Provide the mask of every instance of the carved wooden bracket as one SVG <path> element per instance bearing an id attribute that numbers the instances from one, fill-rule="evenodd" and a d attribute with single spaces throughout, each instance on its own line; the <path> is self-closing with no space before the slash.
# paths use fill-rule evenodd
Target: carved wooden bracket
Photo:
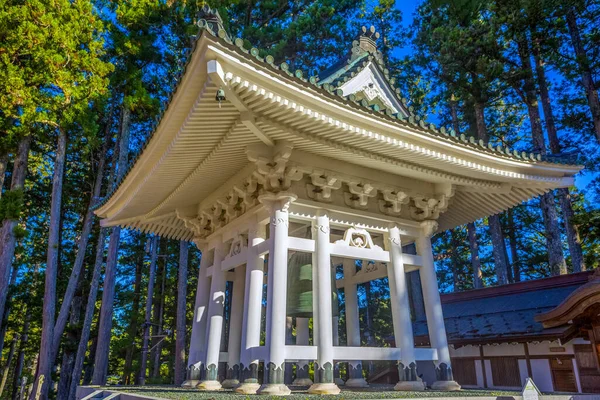
<path id="1" fill-rule="evenodd" d="M 401 210 L 401 206 L 409 203 L 410 197 L 407 193 L 400 191 L 396 191 L 388 189 L 382 190 L 383 199 L 379 201 L 379 211 L 388 215 L 396 216 L 400 215 Z"/>
<path id="2" fill-rule="evenodd" d="M 290 157 L 293 146 L 287 142 L 281 142 L 277 144 L 272 157 L 260 152 L 255 148 L 249 148 L 246 152 L 248 159 L 256 165 L 256 170 L 253 175 L 264 191 L 274 193 L 288 190 L 293 182 L 301 180 L 303 176 L 303 172 L 296 167 L 287 165 Z"/>
<path id="3" fill-rule="evenodd" d="M 348 182 L 349 194 L 348 192 L 344 193 L 344 197 L 346 205 L 358 209 L 366 209 L 368 205 L 368 199 L 376 196 L 377 190 L 374 186 L 369 183 Z"/>
<path id="4" fill-rule="evenodd" d="M 323 171 L 315 170 L 310 176 L 312 184 L 307 184 L 307 194 L 309 198 L 317 201 L 328 202 L 332 201 L 331 194 L 332 196 L 332 190 L 337 190 L 341 188 L 342 182 L 338 177 L 332 174 L 327 175 Z"/>
<path id="5" fill-rule="evenodd" d="M 193 232 L 195 240 L 201 239 L 205 238 L 212 233 L 213 229 L 212 228 L 210 219 L 205 217 L 193 216 L 188 216 L 178 210 L 176 212 L 178 218 L 183 221 L 185 227 Z"/>
<path id="6" fill-rule="evenodd" d="M 439 215 L 447 210 L 449 203 L 450 196 L 446 194 L 440 194 L 433 197 L 417 196 L 413 197 L 413 206 L 410 207 L 410 216 L 416 220 L 427 220 L 431 219 L 434 220 L 439 218 Z"/>

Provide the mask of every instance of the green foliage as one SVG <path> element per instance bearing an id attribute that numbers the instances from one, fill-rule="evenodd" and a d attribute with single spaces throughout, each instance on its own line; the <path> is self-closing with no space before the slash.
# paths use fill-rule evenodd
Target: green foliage
<path id="1" fill-rule="evenodd" d="M 0 200 L 0 220 L 10 219 L 14 220 L 18 220 L 20 218 L 24 203 L 24 197 L 23 190 L 19 189 L 15 190 L 10 190 L 4 193 Z"/>
<path id="2" fill-rule="evenodd" d="M 218 0 L 209 4 L 216 7 L 225 20 L 226 29 L 234 35 L 244 38 L 255 47 L 265 49 L 277 60 L 288 62 L 292 70 L 299 68 L 304 69 L 319 69 L 329 66 L 348 50 L 348 46 L 357 33 L 356 27 L 348 23 L 354 16 L 361 3 L 351 0 L 311 0 L 289 1 L 270 0 L 254 1 L 244 0 L 228 1 Z"/>
<path id="3" fill-rule="evenodd" d="M 5 2 L 0 13 L 0 27 L 2 47 L 0 54 L 0 129 L 3 133 L 0 139 L 5 147 L 13 147 L 18 137 L 27 133 L 39 139 L 55 129 L 77 125 L 86 130 L 94 129 L 94 118 L 89 113 L 89 104 L 106 90 L 107 81 L 106 76 L 112 69 L 112 65 L 101 58 L 105 51 L 102 36 L 103 24 L 96 14 L 90 1 L 55 0 L 50 2 L 34 0 L 25 2 L 15 0 Z"/>

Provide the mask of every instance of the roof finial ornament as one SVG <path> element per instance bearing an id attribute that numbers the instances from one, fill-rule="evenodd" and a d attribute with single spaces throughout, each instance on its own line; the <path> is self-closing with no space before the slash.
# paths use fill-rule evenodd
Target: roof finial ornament
<path id="1" fill-rule="evenodd" d="M 212 9 L 209 5 L 205 4 L 200 10 L 198 17 L 198 26 L 203 29 L 206 29 L 213 34 L 217 36 L 230 42 L 231 38 L 224 28 L 222 19 L 217 9 L 216 8 Z"/>
<path id="2" fill-rule="evenodd" d="M 377 50 L 377 46 L 376 41 L 381 35 L 376 31 L 373 25 L 368 28 L 365 26 L 362 27 L 362 33 L 360 34 L 359 43 L 360 48 L 368 52 L 374 54 Z"/>
<path id="3" fill-rule="evenodd" d="M 380 35 L 376 30 L 374 26 L 370 26 L 370 28 L 363 26 L 359 35 L 358 39 L 353 42 L 352 56 L 352 60 L 361 56 L 362 54 L 367 53 L 371 54 L 378 59 L 382 58 L 381 57 L 381 53 L 377 50 L 377 45 L 376 41 L 379 39 Z"/>

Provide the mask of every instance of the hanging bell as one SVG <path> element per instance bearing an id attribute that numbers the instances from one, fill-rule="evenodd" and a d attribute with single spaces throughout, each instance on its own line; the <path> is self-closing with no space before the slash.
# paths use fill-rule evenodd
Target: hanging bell
<path id="1" fill-rule="evenodd" d="M 313 309 L 313 305 L 312 298 L 313 294 L 312 289 L 312 254 L 296 252 L 290 258 L 288 264 L 288 286 L 287 315 L 290 317 L 299 317 L 308 318 L 312 317 Z"/>
<path id="2" fill-rule="evenodd" d="M 219 108 L 221 108 L 221 102 L 225 100 L 226 100 L 225 93 L 225 92 L 222 87 L 219 87 L 219 88 L 216 93 L 215 100 L 219 102 Z"/>
<path id="3" fill-rule="evenodd" d="M 294 252 L 290 257 L 288 261 L 288 285 L 287 308 L 287 316 L 294 317 L 309 318 L 313 316 L 313 255 L 310 253 Z M 335 270 L 331 267 L 332 275 L 331 281 L 332 285 L 332 316 L 339 316 L 338 298 L 335 277 Z M 310 237 L 310 231 L 309 229 L 306 236 Z"/>

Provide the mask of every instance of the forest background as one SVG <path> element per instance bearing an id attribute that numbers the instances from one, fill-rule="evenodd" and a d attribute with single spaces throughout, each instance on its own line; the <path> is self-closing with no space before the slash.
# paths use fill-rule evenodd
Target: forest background
<path id="1" fill-rule="evenodd" d="M 194 245 L 118 228 L 101 229 L 91 210 L 113 188 L 143 145 L 181 73 L 198 28 L 195 22 L 204 2 L 187 0 L 7 0 L 0 5 L 0 392 L 0 399 L 51 398 L 72 399 L 79 383 L 180 383 L 183 378 L 200 256 Z M 411 1 L 377 0 L 214 0 L 228 32 L 293 67 L 316 73 L 346 55 L 361 25 L 374 25 L 381 36 L 379 46 L 393 76 L 416 114 L 438 125 L 518 151 L 536 151 L 551 160 L 585 165 L 573 188 L 556 190 L 499 214 L 435 235 L 433 242 L 440 289 L 447 293 L 593 269 L 600 263 L 600 99 L 600 0 L 433 0 Z M 386 278 L 359 286 L 362 340 L 385 344 L 392 331 Z M 340 294 L 342 328 L 344 323 L 343 298 Z M 149 335 L 165 338 L 148 340 Z"/>

